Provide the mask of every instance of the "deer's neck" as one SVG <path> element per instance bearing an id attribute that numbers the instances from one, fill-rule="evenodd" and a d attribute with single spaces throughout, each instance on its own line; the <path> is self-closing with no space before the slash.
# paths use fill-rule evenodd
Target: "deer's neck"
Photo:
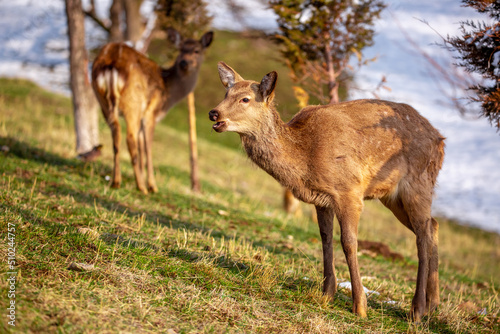
<path id="1" fill-rule="evenodd" d="M 183 73 L 175 64 L 170 68 L 162 70 L 162 75 L 165 85 L 166 91 L 168 92 L 167 97 L 166 105 L 164 109 L 166 111 L 170 109 L 174 105 L 185 97 L 194 90 L 197 81 L 199 70 L 199 68 L 192 69 L 189 73 Z"/>
<path id="2" fill-rule="evenodd" d="M 303 180 L 306 173 L 306 164 L 304 158 L 306 155 L 302 150 L 293 132 L 280 118 L 278 113 L 273 109 L 270 117 L 262 123 L 262 126 L 255 132 L 251 134 L 240 134 L 242 144 L 250 159 L 269 174 L 275 178 L 281 184 L 289 189 L 294 189 L 303 188 Z"/>

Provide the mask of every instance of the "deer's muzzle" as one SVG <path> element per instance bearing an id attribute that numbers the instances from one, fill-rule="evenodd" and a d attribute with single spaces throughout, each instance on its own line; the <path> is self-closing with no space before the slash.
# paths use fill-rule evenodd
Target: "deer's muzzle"
<path id="1" fill-rule="evenodd" d="M 182 70 L 185 71 L 188 69 L 189 65 L 189 63 L 185 60 L 184 59 L 180 61 L 179 65 Z"/>
<path id="2" fill-rule="evenodd" d="M 220 121 L 219 118 L 219 113 L 218 111 L 214 109 L 209 112 L 209 119 L 212 121 L 217 122 L 211 127 L 217 132 L 222 132 L 226 130 L 227 126 L 226 122 L 224 121 Z"/>
<path id="3" fill-rule="evenodd" d="M 217 110 L 214 109 L 209 112 L 209 118 L 210 120 L 215 122 L 215 120 L 216 122 L 219 116 L 219 114 Z"/>

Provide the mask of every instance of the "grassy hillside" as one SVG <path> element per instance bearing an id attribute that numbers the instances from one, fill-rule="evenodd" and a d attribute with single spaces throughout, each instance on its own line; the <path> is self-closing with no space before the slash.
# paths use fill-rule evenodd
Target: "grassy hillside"
<path id="1" fill-rule="evenodd" d="M 310 207 L 305 205 L 303 218 L 288 217 L 281 211 L 281 189 L 277 183 L 250 163 L 228 136 L 209 131 L 211 124 L 203 111 L 198 121 L 200 166 L 203 194 L 197 195 L 190 193 L 187 135 L 179 123 L 186 111 L 181 104 L 158 126 L 155 134 L 154 157 L 159 193 L 146 196 L 136 191 L 128 153 L 123 142 L 122 156 L 123 188 L 114 191 L 108 187 L 112 166 L 110 131 L 101 119 L 101 135 L 104 146 L 103 157 L 96 163 L 84 163 L 75 159 L 71 103 L 68 98 L 50 94 L 26 81 L 0 79 L 0 234 L 4 250 L 14 240 L 17 278 L 15 286 L 16 333 L 114 333 L 366 333 L 499 333 L 500 236 L 465 227 L 440 219 L 441 305 L 435 314 L 417 326 L 408 322 L 407 316 L 415 286 L 417 258 L 414 237 L 378 202 L 367 202 L 359 227 L 359 239 L 384 243 L 403 257 L 392 261 L 371 250 L 360 249 L 359 259 L 364 286 L 375 292 L 368 297 L 368 319 L 360 319 L 353 315 L 349 289 L 341 288 L 332 303 L 321 298 L 322 260 L 318 228 L 310 218 Z M 204 68 L 206 77 L 216 77 L 219 90 L 197 96 L 198 110 L 210 110 L 218 101 L 205 104 L 212 94 L 222 99 L 223 93 L 213 64 Z M 1 330 L 11 329 L 6 320 L 10 286 L 4 278 L 0 284 L 0 307 L 3 311 Z M 335 249 L 337 278 L 342 282 L 350 278 L 340 245 Z M 248 72 L 250 78 L 258 79 L 269 70 L 257 67 Z M 0 266 L 2 273 L 11 271 L 3 260 Z M 256 41 L 238 40 L 233 43 L 260 43 Z M 14 226 L 15 236 L 6 233 Z M 335 226 L 335 241 L 340 240 Z"/>

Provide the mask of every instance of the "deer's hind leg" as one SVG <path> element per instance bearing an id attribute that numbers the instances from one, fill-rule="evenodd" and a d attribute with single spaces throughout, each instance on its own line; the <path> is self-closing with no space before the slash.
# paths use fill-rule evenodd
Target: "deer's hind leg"
<path id="1" fill-rule="evenodd" d="M 102 99 L 101 94 L 97 94 L 98 99 L 100 104 L 103 115 L 111 131 L 113 145 L 114 163 L 113 172 L 113 176 L 111 182 L 111 188 L 119 188 L 121 184 L 122 179 L 121 175 L 120 166 L 119 156 L 121 140 L 121 129 L 119 121 L 118 103 L 119 103 L 118 97 L 114 97 L 108 92 L 105 100 L 103 97 Z"/>
<path id="2" fill-rule="evenodd" d="M 111 188 L 119 188 L 122 180 L 120 169 L 119 155 L 121 140 L 121 129 L 119 121 L 119 94 L 105 87 L 94 86 L 94 90 L 99 103 L 100 104 L 102 113 L 106 122 L 110 128 L 112 137 L 114 158 L 113 176 L 111 183 Z"/>
<path id="3" fill-rule="evenodd" d="M 107 121 L 109 126 L 111 130 L 113 145 L 114 160 L 113 177 L 111 183 L 111 188 L 119 188 L 122 180 L 120 168 L 119 156 L 121 140 L 121 129 L 117 115 L 111 114 Z"/>
<path id="4" fill-rule="evenodd" d="M 439 271 L 438 273 L 439 262 L 438 243 L 439 227 L 438 223 L 435 219 L 431 217 L 431 226 L 432 246 L 431 253 L 429 261 L 429 270 L 427 286 L 426 301 L 426 311 L 431 312 L 435 310 L 440 303 L 439 290 Z"/>
<path id="5" fill-rule="evenodd" d="M 154 193 L 158 192 L 158 188 L 156 182 L 154 173 L 153 160 L 153 141 L 155 126 L 156 124 L 155 115 L 158 110 L 160 110 L 162 101 L 161 95 L 162 94 L 158 93 L 152 96 L 146 109 L 142 121 L 142 126 L 144 137 L 144 149 L 145 157 L 147 168 L 148 186 L 148 190 Z"/>
<path id="6" fill-rule="evenodd" d="M 148 190 L 154 193 L 158 192 L 158 188 L 156 182 L 154 172 L 152 152 L 153 139 L 155 124 L 154 120 L 149 121 L 143 121 L 144 129 L 143 133 L 144 135 L 144 147 L 145 153 L 146 159 L 145 157 L 147 167 L 148 185 Z"/>
<path id="7" fill-rule="evenodd" d="M 381 202 L 394 213 L 398 220 L 416 235 L 417 251 L 419 260 L 416 291 L 412 303 L 410 314 L 414 321 L 420 321 L 421 317 L 428 313 L 433 311 L 439 304 L 439 285 L 438 262 L 438 225 L 434 218 L 430 216 L 431 196 L 425 200 L 420 194 L 420 202 L 415 201 L 413 196 L 407 196 L 411 199 L 403 201 L 400 196 L 381 198 Z"/>
<path id="8" fill-rule="evenodd" d="M 146 164 L 145 142 L 145 136 L 143 124 L 141 124 L 141 127 L 139 131 L 138 140 L 139 158 L 140 164 L 139 164 L 141 172 L 144 173 Z"/>
<path id="9" fill-rule="evenodd" d="M 123 114 L 127 125 L 127 135 L 126 139 L 131 160 L 134 172 L 136 183 L 137 189 L 145 194 L 147 194 L 144 177 L 142 171 L 141 165 L 140 150 L 140 144 L 139 138 L 141 130 L 141 125 L 140 116 L 132 104 L 130 104 L 125 107 L 128 110 L 123 110 Z"/>

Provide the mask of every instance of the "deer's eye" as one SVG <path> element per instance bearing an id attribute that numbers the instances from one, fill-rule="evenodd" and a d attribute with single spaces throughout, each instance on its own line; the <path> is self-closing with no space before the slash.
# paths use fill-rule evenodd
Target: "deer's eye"
<path id="1" fill-rule="evenodd" d="M 245 97 L 246 98 L 241 99 L 241 101 L 239 102 L 247 103 L 251 100 L 250 99 Z"/>

